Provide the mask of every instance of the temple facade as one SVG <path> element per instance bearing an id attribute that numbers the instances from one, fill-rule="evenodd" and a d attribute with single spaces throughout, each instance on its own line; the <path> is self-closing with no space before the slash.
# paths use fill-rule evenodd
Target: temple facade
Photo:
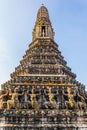
<path id="1" fill-rule="evenodd" d="M 47 8 L 43 5 L 42 5 L 38 11 L 36 20 L 32 34 L 32 41 L 29 45 L 28 49 L 26 50 L 25 54 L 19 64 L 20 65 L 16 67 L 14 72 L 9 76 L 11 76 L 10 80 L 3 84 L 2 83 L 2 88 L 0 91 L 0 130 L 87 130 L 87 93 L 85 90 L 85 86 L 78 81 L 76 79 L 76 74 L 72 72 L 71 68 L 67 66 L 67 63 L 62 55 L 60 49 L 59 51 L 58 44 L 55 42 L 54 37 L 54 33 Z"/>

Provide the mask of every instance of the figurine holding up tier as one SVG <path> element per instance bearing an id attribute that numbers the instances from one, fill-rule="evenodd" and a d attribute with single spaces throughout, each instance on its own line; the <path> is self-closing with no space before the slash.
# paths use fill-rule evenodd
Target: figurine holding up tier
<path id="1" fill-rule="evenodd" d="M 3 94 L 4 90 L 0 90 L 0 109 L 3 109 L 4 108 L 4 104 L 6 104 L 7 107 L 7 103 L 8 102 L 4 101 L 4 96 L 5 98 L 8 94 L 8 90 L 7 92 Z"/>

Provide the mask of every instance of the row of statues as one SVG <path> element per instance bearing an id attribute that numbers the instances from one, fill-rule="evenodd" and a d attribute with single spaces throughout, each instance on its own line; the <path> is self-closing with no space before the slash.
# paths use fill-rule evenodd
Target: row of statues
<path id="1" fill-rule="evenodd" d="M 67 88 L 67 93 L 65 93 L 62 89 L 63 96 L 66 96 L 67 98 L 66 102 L 65 100 L 65 105 L 67 109 L 69 108 L 74 109 L 78 109 L 82 110 L 82 108 L 85 112 L 86 110 L 86 103 L 87 97 L 86 99 L 85 94 L 81 95 L 79 92 L 73 91 L 73 93 L 71 88 Z"/>
<path id="2" fill-rule="evenodd" d="M 87 101 L 87 99 L 84 93 L 83 91 L 83 94 L 78 91 L 71 89 L 73 88 L 67 87 L 67 89 L 66 90 L 62 89 L 56 94 L 52 92 L 52 88 L 51 87 L 47 88 L 48 93 L 46 95 L 45 90 L 41 92 L 38 92 L 38 94 L 35 94 L 35 88 L 33 87 L 32 86 L 31 93 L 29 93 L 29 90 L 21 92 L 18 91 L 18 87 L 17 87 L 13 89 L 15 90 L 13 92 L 10 88 L 6 90 L 0 90 L 0 109 L 5 109 L 3 108 L 10 109 L 18 109 L 22 108 L 27 109 L 25 108 L 29 109 L 27 108 L 33 109 L 31 108 L 37 109 L 41 108 L 50 109 L 48 108 L 53 109 L 78 109 L 86 111 Z"/>
<path id="3" fill-rule="evenodd" d="M 34 82 L 32 83 L 36 82 L 39 83 L 37 82 L 42 82 L 46 83 L 44 82 L 56 83 L 56 84 L 60 83 L 64 84 L 63 83 L 69 84 L 67 83 L 73 84 L 71 83 L 76 84 L 75 80 L 73 80 L 67 76 L 63 75 L 65 76 L 56 77 L 58 76 L 54 77 L 47 76 L 45 78 L 43 74 L 43 76 L 39 77 L 41 76 L 34 76 L 36 77 L 32 76 L 19 76 L 16 78 L 15 78 L 13 82 L 19 83 L 24 82 L 28 82 L 29 83 Z M 33 67 L 32 70 L 33 68 L 32 72 L 35 71 Z M 55 71 L 57 72 L 57 68 Z M 52 70 L 53 69 L 49 70 L 52 71 Z M 44 69 L 43 70 L 45 73 Z M 47 72 L 47 69 L 46 70 Z M 39 72 L 39 71 L 38 70 L 38 72 Z M 60 72 L 60 74 L 61 74 L 61 73 Z"/>
<path id="4" fill-rule="evenodd" d="M 26 104 L 31 106 L 33 108 L 39 108 L 39 106 L 38 101 L 40 103 L 41 102 L 40 99 L 37 101 L 36 96 L 34 93 L 34 88 L 32 88 L 32 92 L 33 93 L 29 94 L 28 91 L 20 93 L 18 93 L 18 89 L 16 88 L 15 88 L 13 93 L 11 90 L 12 89 L 8 89 L 6 93 L 4 94 L 3 95 L 3 90 L 0 91 L 0 109 L 3 109 L 5 107 L 8 109 L 14 108 L 17 109 L 20 107 L 20 103 L 19 99 L 20 95 L 22 100 L 22 95 L 24 98 L 24 102 L 21 102 L 25 104 L 26 102 Z M 53 104 L 53 95 L 51 93 L 51 89 L 49 88 L 48 92 L 49 90 L 49 94 L 48 95 L 50 104 L 54 105 Z M 30 95 L 30 100 L 26 99 L 29 97 L 27 96 Z M 47 101 L 45 103 L 49 104 L 47 102 Z"/>

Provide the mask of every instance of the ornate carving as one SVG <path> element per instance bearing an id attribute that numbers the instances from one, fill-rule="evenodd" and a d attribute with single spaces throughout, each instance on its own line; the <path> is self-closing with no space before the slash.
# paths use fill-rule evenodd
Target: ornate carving
<path id="1" fill-rule="evenodd" d="M 65 105 L 67 109 L 75 109 L 76 107 L 76 103 L 74 99 L 74 97 L 76 94 L 77 93 L 72 93 L 71 88 L 68 87 L 67 89 L 67 93 L 64 92 L 64 90 L 62 90 L 63 95 L 66 96 L 67 96 L 67 101 L 65 101 Z"/>
<path id="2" fill-rule="evenodd" d="M 0 90 L 0 109 L 2 109 L 6 107 L 7 106 L 7 102 L 3 99 L 8 95 L 8 91 L 7 90 L 6 94 L 4 90 Z M 5 107 L 4 105 L 5 103 Z M 4 92 L 4 93 L 3 94 L 3 92 Z"/>
<path id="3" fill-rule="evenodd" d="M 39 108 L 39 105 L 36 99 L 36 95 L 34 93 L 34 86 L 32 89 L 31 100 L 31 102 L 32 108 L 37 109 Z"/>
<path id="4" fill-rule="evenodd" d="M 86 111 L 86 103 L 79 101 L 78 100 L 77 105 L 78 109 Z"/>
<path id="5" fill-rule="evenodd" d="M 15 88 L 13 93 L 12 93 L 10 88 L 9 93 L 10 97 L 11 95 L 11 100 L 8 100 L 7 103 L 7 109 L 9 109 L 13 108 L 18 109 L 19 108 L 19 104 L 18 95 L 21 95 L 19 94 L 18 94 L 17 90 L 19 89 Z"/>
<path id="6" fill-rule="evenodd" d="M 80 92 L 79 90 L 77 93 L 77 105 L 78 109 L 86 111 L 86 101 L 85 94 L 81 93 Z"/>
<path id="7" fill-rule="evenodd" d="M 49 101 L 51 108 L 57 108 L 57 105 L 55 100 L 54 99 L 54 94 L 53 96 L 52 91 L 50 87 L 49 90 Z"/>

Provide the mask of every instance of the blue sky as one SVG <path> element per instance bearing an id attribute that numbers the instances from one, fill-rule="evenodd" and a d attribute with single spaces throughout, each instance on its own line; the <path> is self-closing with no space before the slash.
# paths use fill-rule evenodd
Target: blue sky
<path id="1" fill-rule="evenodd" d="M 77 80 L 78 80 L 87 86 L 87 0 L 0 0 L 0 84 L 1 84 L 6 81 L 10 78 L 10 74 L 14 71 L 15 67 L 19 65 L 19 61 L 21 60 L 23 55 L 25 54 L 25 50 L 27 50 L 28 46 L 32 41 L 32 31 L 35 23 L 37 12 L 40 7 L 42 3 L 48 8 L 51 22 L 55 32 L 55 40 L 58 44 L 60 50 L 67 61 L 69 67 L 71 67 L 73 72 L 77 74 Z"/>

